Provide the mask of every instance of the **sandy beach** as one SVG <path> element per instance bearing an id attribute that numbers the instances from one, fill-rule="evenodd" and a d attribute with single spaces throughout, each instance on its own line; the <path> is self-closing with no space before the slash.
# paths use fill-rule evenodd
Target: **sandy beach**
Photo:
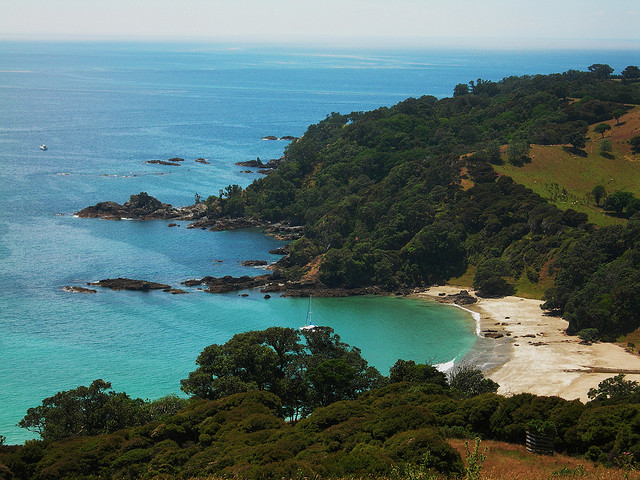
<path id="1" fill-rule="evenodd" d="M 498 393 L 506 395 L 526 392 L 547 396 L 555 395 L 569 400 L 576 399 L 587 401 L 589 389 L 595 387 L 603 380 L 619 373 L 627 373 L 626 379 L 640 381 L 640 357 L 630 353 L 618 345 L 606 343 L 581 344 L 579 339 L 565 334 L 568 323 L 561 318 L 548 316 L 540 309 L 541 301 L 510 296 L 497 299 L 478 299 L 477 303 L 463 307 L 479 315 L 480 331 L 493 330 L 506 335 L 500 339 L 482 338 L 470 356 L 472 362 L 482 366 L 487 376 L 501 385 Z M 439 286 L 417 295 L 441 299 L 440 293 L 449 294 L 459 293 L 461 287 Z"/>

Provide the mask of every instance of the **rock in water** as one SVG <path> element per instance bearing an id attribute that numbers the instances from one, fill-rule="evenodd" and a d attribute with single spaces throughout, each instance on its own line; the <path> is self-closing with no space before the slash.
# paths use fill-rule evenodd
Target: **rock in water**
<path id="1" fill-rule="evenodd" d="M 171 289 L 170 285 L 126 278 L 118 278 L 114 279 L 104 279 L 97 282 L 88 283 L 88 285 L 98 286 L 108 288 L 115 290 L 147 291 L 154 290 L 169 290 Z"/>

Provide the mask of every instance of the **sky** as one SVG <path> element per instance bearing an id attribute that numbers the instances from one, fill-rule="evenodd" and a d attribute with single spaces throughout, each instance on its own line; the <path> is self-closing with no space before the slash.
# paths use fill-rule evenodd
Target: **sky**
<path id="1" fill-rule="evenodd" d="M 619 46 L 640 48 L 640 0 L 634 0 L 49 0 L 0 0 L 0 39 L 56 39 L 73 40 L 100 39 L 123 40 L 213 40 L 279 42 L 389 44 L 420 45 L 429 44 L 519 46 L 615 47 Z"/>

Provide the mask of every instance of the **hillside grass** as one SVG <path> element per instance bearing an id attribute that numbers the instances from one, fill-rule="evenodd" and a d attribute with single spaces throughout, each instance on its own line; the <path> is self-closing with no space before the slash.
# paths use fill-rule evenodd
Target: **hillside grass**
<path id="1" fill-rule="evenodd" d="M 578 478 L 586 480 L 607 480 L 640 479 L 640 472 L 597 466 L 587 460 L 556 454 L 550 456 L 533 454 L 527 451 L 523 445 L 518 445 L 501 442 L 484 440 L 480 445 L 480 453 L 487 447 L 486 458 L 479 476 L 484 480 L 539 480 L 567 478 Z M 463 459 L 466 457 L 465 440 L 453 439 L 448 442 L 459 452 Z M 469 447 L 473 449 L 473 441 L 469 440 Z"/>
<path id="2" fill-rule="evenodd" d="M 570 152 L 561 145 L 532 145 L 530 152 L 531 162 L 521 167 L 516 167 L 507 163 L 493 167 L 501 175 L 508 175 L 517 182 L 526 186 L 563 210 L 570 208 L 588 214 L 590 222 L 601 226 L 623 224 L 626 220 L 608 215 L 596 205 L 590 193 L 594 186 L 603 185 L 608 193 L 619 191 L 630 191 L 640 198 L 640 155 L 632 154 L 628 140 L 632 137 L 640 134 L 640 107 L 636 106 L 619 119 L 620 125 L 614 119 L 606 122 L 613 127 L 603 137 L 613 142 L 613 158 L 603 157 L 599 152 L 599 146 L 602 136 L 593 131 L 594 125 L 590 126 L 588 136 L 589 140 L 584 150 L 588 156 L 583 157 Z"/>

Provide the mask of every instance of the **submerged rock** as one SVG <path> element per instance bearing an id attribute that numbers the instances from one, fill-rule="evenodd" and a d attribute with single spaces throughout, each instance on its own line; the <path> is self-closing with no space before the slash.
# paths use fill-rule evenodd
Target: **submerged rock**
<path id="1" fill-rule="evenodd" d="M 83 287 L 73 286 L 64 286 L 64 291 L 71 293 L 97 293 L 97 290 Z"/>
<path id="2" fill-rule="evenodd" d="M 159 160 L 149 160 L 144 163 L 151 164 L 156 164 L 168 166 L 180 166 L 180 163 L 173 162 L 169 161 Z"/>

